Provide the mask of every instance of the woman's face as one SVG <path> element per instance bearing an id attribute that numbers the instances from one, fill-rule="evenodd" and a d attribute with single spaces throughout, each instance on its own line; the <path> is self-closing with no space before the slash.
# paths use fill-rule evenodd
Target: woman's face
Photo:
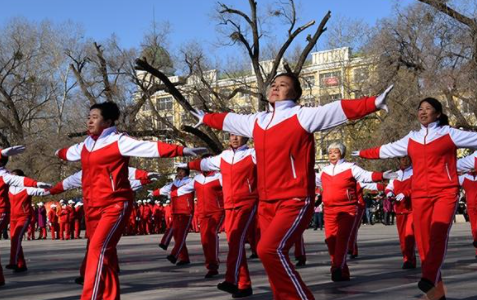
<path id="1" fill-rule="evenodd" d="M 329 157 L 329 160 L 331 164 L 336 164 L 341 158 L 341 153 L 339 149 L 337 148 L 331 148 L 333 149 L 329 149 L 328 153 Z"/>
<path id="2" fill-rule="evenodd" d="M 296 92 L 294 91 L 292 79 L 286 76 L 279 76 L 274 80 L 270 86 L 267 97 L 268 97 L 268 101 L 272 104 L 277 101 L 290 100 L 296 96 Z"/>
<path id="3" fill-rule="evenodd" d="M 437 112 L 435 108 L 430 104 L 427 102 L 422 102 L 418 110 L 418 119 L 421 124 L 426 127 L 431 123 L 437 121 L 441 114 L 441 113 Z"/>
<path id="4" fill-rule="evenodd" d="M 97 135 L 101 134 L 104 129 L 109 127 L 112 125 L 112 121 L 110 120 L 107 121 L 102 117 L 101 112 L 99 109 L 93 109 L 91 110 L 90 110 L 87 122 L 87 126 L 89 133 L 93 135 Z"/>
<path id="5" fill-rule="evenodd" d="M 245 137 L 232 134 L 230 134 L 229 141 L 230 146 L 234 149 L 236 149 L 246 144 L 247 140 Z"/>

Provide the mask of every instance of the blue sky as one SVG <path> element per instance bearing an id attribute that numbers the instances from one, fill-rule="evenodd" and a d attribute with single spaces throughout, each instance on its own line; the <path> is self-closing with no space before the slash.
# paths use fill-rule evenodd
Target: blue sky
<path id="1" fill-rule="evenodd" d="M 47 19 L 56 23 L 71 21 L 81 24 L 87 37 L 91 37 L 98 41 L 106 39 L 114 33 L 119 39 L 122 47 L 139 47 L 145 32 L 150 31 L 154 10 L 156 22 L 168 21 L 171 25 L 172 33 L 169 40 L 172 47 L 178 47 L 187 41 L 195 40 L 210 46 L 212 42 L 216 41 L 216 22 L 211 19 L 211 13 L 217 2 L 210 0 L 165 0 L 161 1 L 145 0 L 76 0 L 16 0 L 3 2 L 0 12 L 0 25 L 4 25 L 11 18 L 20 16 L 32 21 L 41 21 Z M 418 2 L 415 0 L 296 0 L 300 8 L 301 24 L 313 19 L 318 23 L 328 10 L 332 11 L 333 16 L 342 16 L 355 19 L 361 19 L 372 25 L 379 19 L 390 16 L 394 4 L 398 2 L 402 5 Z M 248 0 L 223 0 L 222 2 L 240 7 L 248 7 Z M 268 0 L 257 0 L 259 5 L 267 5 L 274 1 Z"/>

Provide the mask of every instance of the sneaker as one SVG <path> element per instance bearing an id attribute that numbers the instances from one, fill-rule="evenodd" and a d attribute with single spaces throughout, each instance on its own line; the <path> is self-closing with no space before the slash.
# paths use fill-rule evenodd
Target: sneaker
<path id="1" fill-rule="evenodd" d="M 189 260 L 183 261 L 182 260 L 178 262 L 177 261 L 176 266 L 181 266 L 190 264 L 190 261 Z"/>
<path id="2" fill-rule="evenodd" d="M 169 255 L 165 258 L 173 264 L 176 264 L 177 260 L 177 259 L 176 257 L 172 255 Z"/>
<path id="3" fill-rule="evenodd" d="M 166 250 L 167 250 L 167 246 L 164 244 L 160 244 L 158 245 L 161 249 Z"/>
<path id="4" fill-rule="evenodd" d="M 0 287 L 4 286 L 5 285 L 5 281 L 0 281 Z"/>
<path id="5" fill-rule="evenodd" d="M 296 262 L 295 266 L 298 267 L 306 266 L 306 260 L 304 259 L 300 259 Z"/>
<path id="6" fill-rule="evenodd" d="M 252 253 L 249 257 L 249 259 L 257 259 L 258 257 L 259 256 L 255 253 Z"/>
<path id="7" fill-rule="evenodd" d="M 219 274 L 217 270 L 209 270 L 204 277 L 205 278 L 207 279 L 212 278 L 217 275 Z"/>
<path id="8" fill-rule="evenodd" d="M 15 273 L 20 273 L 25 272 L 29 269 L 25 266 L 23 267 L 16 267 L 14 270 Z"/>
<path id="9" fill-rule="evenodd" d="M 84 284 L 84 277 L 82 276 L 78 276 L 80 277 L 75 278 L 74 282 L 77 284 L 82 285 Z"/>
<path id="10" fill-rule="evenodd" d="M 403 269 L 414 269 L 416 268 L 416 264 L 409 261 L 407 261 L 403 263 L 402 268 Z"/>
<path id="11" fill-rule="evenodd" d="M 477 241 L 473 241 L 473 245 L 476 249 L 477 247 Z"/>
<path id="12" fill-rule="evenodd" d="M 232 298 L 243 298 L 248 297 L 252 295 L 253 295 L 253 291 L 251 287 L 244 289 L 238 289 L 238 291 L 237 292 L 232 294 Z"/>
<path id="13" fill-rule="evenodd" d="M 10 269 L 13 270 L 17 268 L 17 266 L 13 264 L 9 264 L 5 266 L 6 269 Z"/>
<path id="14" fill-rule="evenodd" d="M 343 277 L 341 269 L 337 269 L 333 271 L 332 270 L 331 279 L 333 282 L 350 281 L 350 278 L 348 277 Z"/>
<path id="15" fill-rule="evenodd" d="M 238 289 L 237 285 L 230 283 L 226 281 L 220 282 L 217 286 L 218 289 L 229 293 L 231 294 L 235 294 L 238 293 L 239 289 Z"/>

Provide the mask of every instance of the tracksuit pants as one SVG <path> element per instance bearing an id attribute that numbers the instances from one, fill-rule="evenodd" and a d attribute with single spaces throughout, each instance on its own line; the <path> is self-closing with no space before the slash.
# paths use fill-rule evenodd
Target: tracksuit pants
<path id="1" fill-rule="evenodd" d="M 421 261 L 421 265 L 422 277 L 432 282 L 437 286 L 442 281 L 441 276 L 441 268 L 445 258 L 449 234 L 458 203 L 458 197 L 457 193 L 447 193 L 443 192 L 437 196 L 421 197 L 412 197 L 414 227 L 416 240 Z"/>
<path id="2" fill-rule="evenodd" d="M 46 239 L 47 237 L 47 231 L 46 226 L 44 227 L 39 227 L 39 239 Z"/>
<path id="3" fill-rule="evenodd" d="M 88 254 L 89 244 L 89 240 L 88 238 L 86 248 L 85 255 L 83 259 L 82 263 L 80 267 L 80 276 L 84 278 L 85 276 L 86 269 L 86 265 Z M 118 274 L 120 270 L 119 265 L 119 260 L 117 254 L 117 249 L 114 249 L 113 253 L 112 251 L 111 259 L 112 265 L 116 267 L 116 272 L 118 272 Z"/>
<path id="4" fill-rule="evenodd" d="M 201 224 L 200 228 L 201 242 L 205 258 L 205 262 L 207 270 L 212 270 L 216 271 L 219 267 L 219 238 L 218 234 L 224 220 L 224 211 L 220 212 L 203 216 L 199 216 L 200 224 Z"/>
<path id="5" fill-rule="evenodd" d="M 289 258 L 289 251 L 292 246 L 302 235 L 304 231 L 309 225 L 313 214 L 314 204 L 314 197 L 309 197 L 305 198 L 297 198 L 269 201 L 259 201 L 258 218 L 261 231 L 261 237 L 258 247 L 258 255 L 261 260 L 269 279 L 273 294 L 274 300 L 314 299 L 312 294 L 296 271 Z"/>
<path id="6" fill-rule="evenodd" d="M 29 216 L 24 218 L 15 218 L 11 219 L 10 224 L 11 245 L 10 258 L 10 264 L 15 265 L 19 268 L 26 267 L 26 262 L 25 260 L 21 243 L 24 235 L 27 232 L 30 222 Z"/>
<path id="7" fill-rule="evenodd" d="M 358 203 L 358 222 L 353 231 L 350 240 L 348 247 L 348 254 L 355 255 L 353 256 L 358 256 L 358 245 L 357 241 L 359 228 L 361 227 L 362 222 L 365 211 L 365 206 L 363 205 L 359 205 Z"/>
<path id="8" fill-rule="evenodd" d="M 473 241 L 477 241 L 477 203 L 472 203 L 471 201 L 467 200 L 467 210 L 469 218 L 470 225 L 471 227 L 471 231 L 473 239 Z M 476 250 L 476 257 L 477 255 L 477 248 Z"/>
<path id="9" fill-rule="evenodd" d="M 68 240 L 70 239 L 70 223 L 68 222 L 60 222 L 59 225 L 60 235 L 60 239 L 63 240 L 65 239 Z"/>
<path id="10" fill-rule="evenodd" d="M 3 232 L 4 229 L 7 228 L 9 221 L 9 213 L 7 212 L 0 212 L 0 232 Z M 0 260 L 0 283 L 5 282 L 5 279 L 3 273 L 3 269 Z"/>
<path id="11" fill-rule="evenodd" d="M 350 274 L 346 259 L 347 259 L 348 247 L 354 230 L 358 222 L 358 209 L 357 205 L 347 205 L 343 206 L 327 206 L 324 213 L 325 227 L 325 240 L 331 260 L 331 273 L 340 268 L 343 279 L 344 278 L 349 278 Z"/>
<path id="12" fill-rule="evenodd" d="M 294 256 L 296 260 L 302 260 L 306 261 L 306 256 L 305 245 L 303 235 L 302 236 L 298 238 L 294 245 Z"/>
<path id="13" fill-rule="evenodd" d="M 258 225 L 258 219 L 256 214 L 249 227 L 248 231 L 247 240 L 250 246 L 251 252 L 256 255 L 257 253 L 257 246 L 260 239 L 260 229 Z"/>
<path id="14" fill-rule="evenodd" d="M 59 237 L 59 223 L 50 223 L 50 227 L 51 239 L 54 240 L 58 239 Z"/>
<path id="15" fill-rule="evenodd" d="M 119 280 L 117 270 L 117 260 L 116 247 L 125 228 L 126 222 L 128 221 L 132 206 L 130 201 L 122 201 L 102 207 L 89 207 L 86 213 L 86 225 L 89 242 L 83 290 L 81 297 L 82 300 L 105 300 L 120 299 Z"/>
<path id="16" fill-rule="evenodd" d="M 416 244 L 413 225 L 413 217 L 412 213 L 408 213 L 404 214 L 400 213 L 396 213 L 396 219 L 397 227 L 400 243 L 401 250 L 403 257 L 403 262 L 406 263 L 408 262 L 415 266 L 416 264 L 415 246 Z"/>
<path id="17" fill-rule="evenodd" d="M 76 219 L 74 222 L 74 234 L 75 232 L 74 236 L 76 240 L 77 239 L 82 238 L 80 237 L 81 231 L 81 220 Z"/>
<path id="18" fill-rule="evenodd" d="M 229 249 L 227 256 L 227 264 L 225 277 L 225 281 L 237 285 L 239 289 L 245 289 L 251 287 L 251 282 L 247 262 L 245 250 L 245 240 L 247 236 L 249 227 L 255 217 L 257 209 L 257 205 L 253 203 L 252 205 L 245 205 L 237 208 L 225 210 L 225 228 Z"/>
<path id="19" fill-rule="evenodd" d="M 186 244 L 186 239 L 189 232 L 193 216 L 194 215 L 177 214 L 173 214 L 172 219 L 173 217 L 172 224 L 172 233 L 174 240 L 174 246 L 170 254 L 180 261 L 190 261 L 188 251 Z"/>
<path id="20" fill-rule="evenodd" d="M 28 234 L 27 236 L 28 240 L 35 240 L 36 223 L 36 221 L 30 221 L 30 223 L 28 229 Z"/>
<path id="21" fill-rule="evenodd" d="M 166 246 L 166 250 L 167 249 L 170 243 L 173 236 L 173 234 L 172 225 L 171 227 L 167 227 L 164 233 L 160 242 L 160 244 L 162 244 Z"/>

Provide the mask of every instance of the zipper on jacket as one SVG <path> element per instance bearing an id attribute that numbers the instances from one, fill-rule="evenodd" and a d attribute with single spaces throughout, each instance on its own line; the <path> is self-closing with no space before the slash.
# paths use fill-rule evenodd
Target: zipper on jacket
<path id="1" fill-rule="evenodd" d="M 111 184 L 113 192 L 115 191 L 115 187 L 113 177 L 111 173 L 108 175 L 110 176 Z"/>
<path id="2" fill-rule="evenodd" d="M 295 180 L 297 177 L 295 168 L 294 159 L 292 155 L 290 153 L 290 158 L 292 170 L 293 176 Z"/>
<path id="3" fill-rule="evenodd" d="M 249 189 L 250 194 L 252 194 L 252 190 L 249 179 L 247 177 L 247 181 Z"/>
<path id="4" fill-rule="evenodd" d="M 447 162 L 445 165 L 445 166 L 448 177 L 450 181 L 452 181 L 448 166 Z"/>

